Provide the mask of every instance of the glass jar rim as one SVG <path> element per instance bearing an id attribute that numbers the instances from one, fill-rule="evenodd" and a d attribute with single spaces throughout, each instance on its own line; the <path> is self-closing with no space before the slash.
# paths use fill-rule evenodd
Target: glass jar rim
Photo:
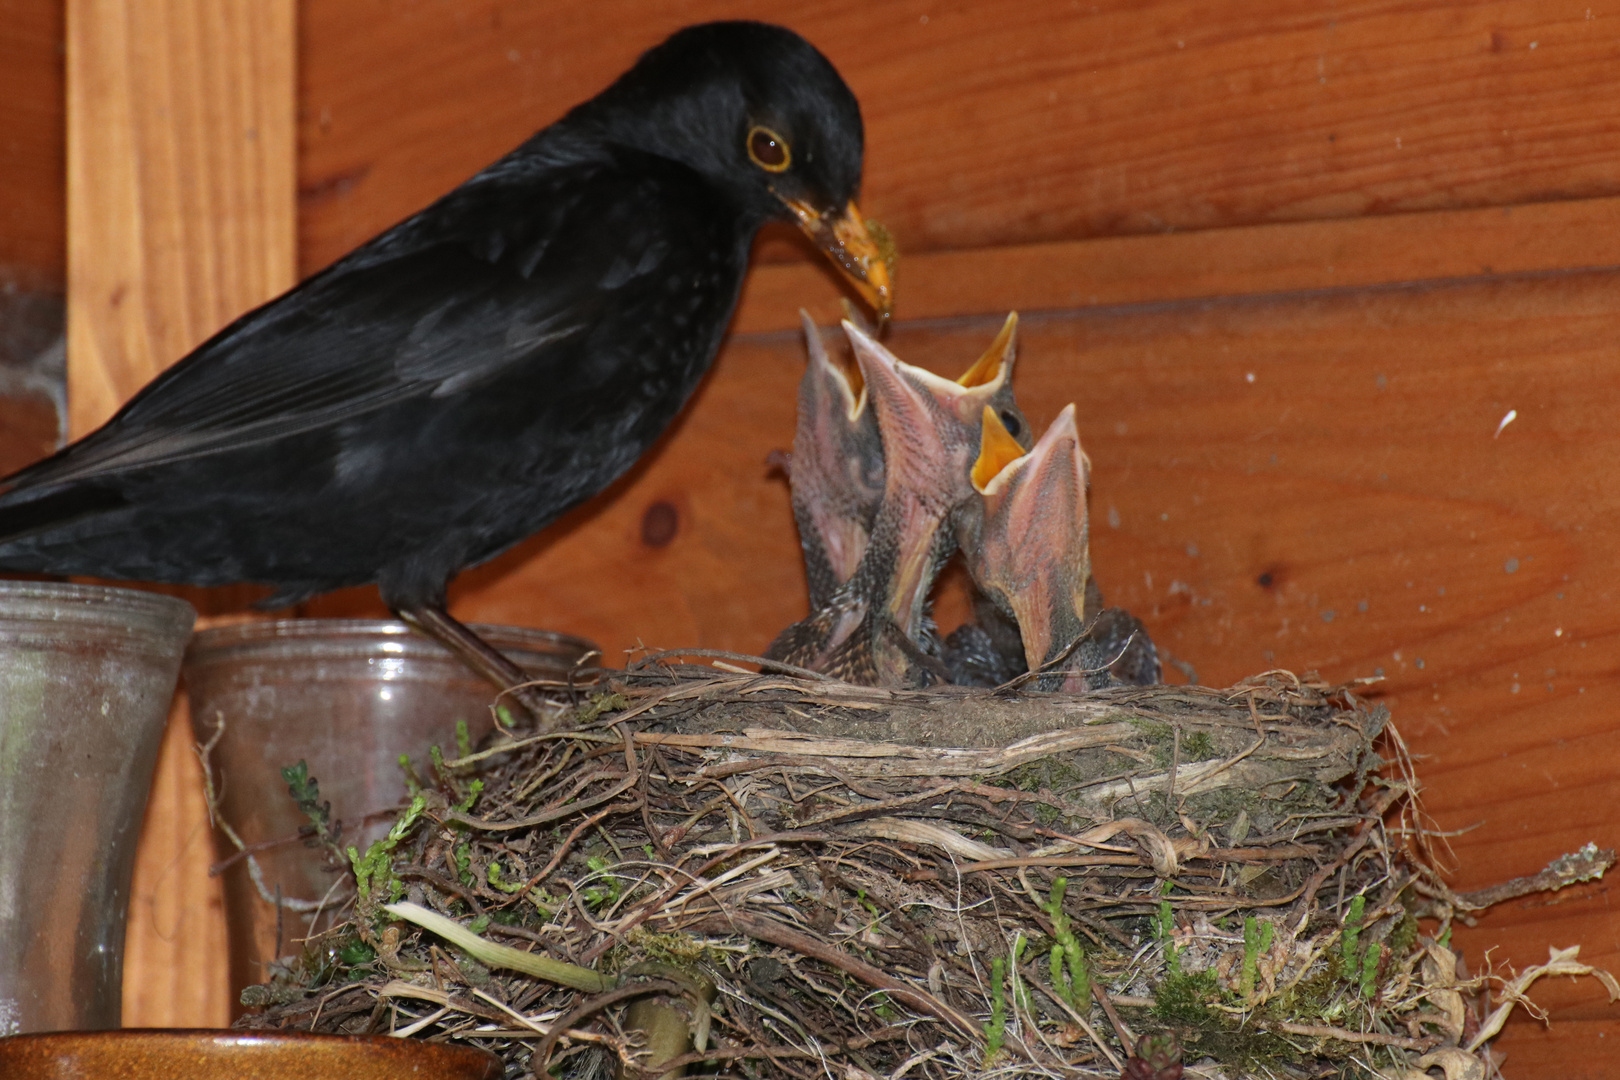
<path id="1" fill-rule="evenodd" d="M 449 658 L 449 650 L 400 621 L 383 619 L 304 618 L 252 620 L 204 629 L 194 635 L 186 657 L 187 667 L 258 655 L 294 655 L 338 650 L 354 655 L 370 653 L 395 657 Z M 594 642 L 568 633 L 508 625 L 476 623 L 468 625 L 479 635 L 503 651 L 547 657 L 567 667 L 600 651 Z"/>
<path id="2" fill-rule="evenodd" d="M 51 624 L 118 625 L 143 624 L 164 630 L 189 631 L 198 615 L 193 606 L 185 600 L 165 594 L 127 587 L 61 582 L 0 579 L 0 624 Z"/>

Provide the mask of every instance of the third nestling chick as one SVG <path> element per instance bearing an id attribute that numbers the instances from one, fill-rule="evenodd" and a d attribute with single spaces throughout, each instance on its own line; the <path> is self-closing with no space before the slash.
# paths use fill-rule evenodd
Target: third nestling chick
<path id="1" fill-rule="evenodd" d="M 975 584 L 996 609 L 1011 618 L 1020 631 L 1027 671 L 1051 668 L 1033 679 L 1037 689 L 1076 691 L 1103 686 L 1112 681 L 1145 684 L 1160 681 L 1157 652 L 1139 621 L 1122 609 L 1102 608 L 1090 574 L 1088 497 L 1091 463 L 1081 448 L 1072 404 L 1066 406 L 1031 450 L 1026 450 L 988 409 L 983 418 L 980 452 L 969 478 L 977 497 L 963 502 L 955 517 L 957 540 Z"/>

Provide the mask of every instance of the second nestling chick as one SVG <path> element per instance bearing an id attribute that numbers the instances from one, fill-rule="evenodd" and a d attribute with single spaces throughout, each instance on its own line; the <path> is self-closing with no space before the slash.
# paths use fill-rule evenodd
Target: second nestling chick
<path id="1" fill-rule="evenodd" d="M 792 455 L 772 458 L 789 474 L 794 515 L 802 545 L 811 611 L 825 607 L 835 590 L 851 578 L 864 553 L 884 492 L 884 450 L 876 418 L 858 362 L 841 363 L 830 354 L 808 313 L 800 311 L 809 360 L 799 388 L 797 420 Z M 1010 366 L 1015 349 L 1017 316 L 1011 313 L 991 345 L 956 382 L 965 390 L 994 385 L 987 404 L 996 410 L 1007 429 L 1027 448 L 1031 443 L 1027 423 L 1013 400 L 1010 377 L 999 377 L 1005 364 Z M 846 315 L 861 333 L 876 340 L 872 332 L 852 309 Z"/>
<path id="2" fill-rule="evenodd" d="M 868 685 L 908 686 L 947 680 L 947 672 L 934 655 L 928 615 L 929 592 L 939 569 L 954 547 L 955 539 L 945 525 L 957 506 L 974 494 L 966 478 L 979 449 L 981 419 L 986 410 L 1022 427 L 1022 418 L 1011 403 L 1009 387 L 1016 319 L 1010 318 L 995 342 L 966 375 L 954 382 L 902 362 L 851 322 L 844 322 L 864 383 L 863 395 L 879 430 L 884 468 L 882 494 L 855 569 L 808 618 L 782 632 L 766 655 Z M 830 475 L 834 482 L 843 468 L 834 455 L 807 454 L 801 459 L 797 444 L 790 474 L 797 505 Z M 804 541 L 808 560 L 814 542 L 825 546 L 833 502 L 821 502 L 822 513 L 805 513 L 815 531 Z M 800 418 L 800 433 L 817 421 Z"/>

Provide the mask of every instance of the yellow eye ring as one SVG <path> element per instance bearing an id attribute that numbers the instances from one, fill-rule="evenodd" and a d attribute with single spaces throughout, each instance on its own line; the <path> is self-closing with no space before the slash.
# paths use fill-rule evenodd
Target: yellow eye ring
<path id="1" fill-rule="evenodd" d="M 791 164 L 791 152 L 787 141 L 781 136 L 770 129 L 760 125 L 756 125 L 749 129 L 746 140 L 747 151 L 750 158 L 757 166 L 769 172 L 779 173 L 788 169 Z"/>

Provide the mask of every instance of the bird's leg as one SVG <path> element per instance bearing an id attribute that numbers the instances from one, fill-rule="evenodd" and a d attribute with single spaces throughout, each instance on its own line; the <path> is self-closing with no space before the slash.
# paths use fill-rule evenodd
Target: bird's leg
<path id="1" fill-rule="evenodd" d="M 465 625 L 451 616 L 442 605 L 424 605 L 411 608 L 396 608 L 395 613 L 402 621 L 442 644 L 474 671 L 494 685 L 505 698 L 514 699 L 530 715 L 542 731 L 555 726 L 559 710 L 544 699 L 530 683 L 531 679 L 523 670 Z"/>

